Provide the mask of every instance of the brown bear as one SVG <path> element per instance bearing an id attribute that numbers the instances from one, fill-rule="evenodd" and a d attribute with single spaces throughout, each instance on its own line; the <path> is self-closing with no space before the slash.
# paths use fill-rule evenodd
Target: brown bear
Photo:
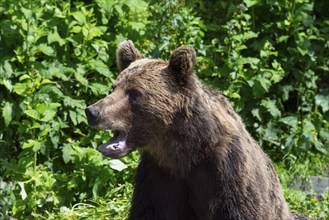
<path id="1" fill-rule="evenodd" d="M 226 98 L 218 92 L 203 86 L 193 73 L 193 68 L 196 62 L 196 55 L 194 50 L 187 46 L 182 46 L 175 50 L 171 56 L 169 62 L 157 59 L 147 59 L 136 49 L 131 41 L 125 41 L 117 48 L 117 64 L 121 72 L 113 85 L 113 93 L 86 108 L 86 112 L 89 124 L 95 128 L 112 130 L 113 138 L 107 143 L 100 145 L 99 150 L 106 156 L 117 158 L 123 157 L 138 147 L 141 153 L 140 163 L 135 176 L 135 185 L 129 217 L 130 220 L 228 220 L 232 219 L 251 220 L 283 220 L 292 219 L 281 188 L 279 180 L 273 168 L 271 161 L 247 131 L 240 117 L 233 109 Z"/>

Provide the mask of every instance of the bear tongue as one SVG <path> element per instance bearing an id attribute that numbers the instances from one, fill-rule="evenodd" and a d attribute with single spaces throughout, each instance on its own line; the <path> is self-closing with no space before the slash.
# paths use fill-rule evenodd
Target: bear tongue
<path id="1" fill-rule="evenodd" d="M 112 154 L 120 153 L 124 150 L 126 146 L 126 142 L 124 141 L 114 142 L 113 144 L 111 141 L 108 143 L 106 143 L 99 146 L 99 151 L 103 153 L 104 155 L 108 155 L 110 156 Z"/>
<path id="2" fill-rule="evenodd" d="M 106 156 L 116 157 L 125 152 L 127 147 L 126 140 L 126 135 L 124 134 L 119 134 L 118 136 L 113 138 L 107 143 L 101 144 L 98 148 L 101 153 Z"/>

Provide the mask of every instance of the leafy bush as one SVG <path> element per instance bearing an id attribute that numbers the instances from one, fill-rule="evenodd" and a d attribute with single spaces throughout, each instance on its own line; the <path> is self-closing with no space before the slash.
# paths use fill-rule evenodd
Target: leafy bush
<path id="1" fill-rule="evenodd" d="M 243 117 L 250 131 L 275 161 L 282 162 L 293 172 L 293 167 L 307 160 L 309 165 L 316 158 L 327 157 L 329 149 L 329 92 L 328 88 L 329 56 L 329 18 L 325 9 L 329 7 L 328 3 L 322 0 L 276 1 L 272 0 L 211 1 L 196 0 L 189 2 L 174 0 L 160 2 L 152 0 L 135 1 L 131 0 L 57 1 L 6 0 L 0 7 L 0 107 L 1 111 L 0 122 L 0 200 L 1 218 L 25 218 L 29 216 L 68 219 L 106 216 L 121 219 L 126 215 L 131 192 L 133 171 L 138 160 L 138 152 L 124 159 L 122 163 L 105 159 L 97 152 L 96 147 L 111 136 L 109 132 L 93 130 L 87 126 L 84 111 L 85 107 L 108 94 L 117 71 L 115 65 L 115 51 L 117 44 L 126 38 L 130 39 L 150 57 L 168 58 L 173 49 L 182 44 L 188 44 L 194 47 L 198 54 L 197 74 L 206 83 L 220 90 L 230 98 L 235 108 Z M 294 200 L 288 199 L 293 207 Z"/>
<path id="2" fill-rule="evenodd" d="M 329 110 L 329 92 L 327 88 L 329 44 L 328 43 L 329 29 L 324 27 L 329 21 L 325 14 L 316 10 L 314 2 L 307 0 L 295 2 L 261 1 L 245 1 L 241 3 L 224 3 L 218 2 L 214 8 L 209 6 L 213 3 L 203 2 L 204 6 L 203 16 L 205 16 L 208 33 L 204 36 L 211 36 L 207 39 L 210 43 L 205 60 L 205 70 L 200 69 L 201 76 L 205 81 L 222 90 L 224 94 L 230 97 L 238 111 L 240 111 L 247 125 L 263 146 L 273 158 L 279 161 L 287 154 L 292 155 L 302 160 L 307 159 L 307 152 L 310 151 L 327 154 L 329 142 L 328 122 Z M 227 15 L 225 16 L 211 16 L 215 14 Z M 209 8 L 213 9 L 214 13 L 209 13 Z"/>
<path id="3" fill-rule="evenodd" d="M 1 7 L 1 43 L 0 84 L 2 93 L 0 95 L 2 114 L 0 125 L 1 149 L 2 166 L 0 171 L 12 185 L 11 200 L 1 206 L 6 207 L 9 203 L 13 208 L 9 213 L 15 216 L 32 216 L 36 217 L 45 212 L 51 212 L 54 207 L 67 206 L 88 199 L 108 195 L 120 184 L 131 179 L 130 173 L 122 172 L 114 178 L 115 172 L 94 148 L 109 137 L 110 133 L 94 131 L 87 127 L 84 112 L 85 107 L 109 92 L 114 75 L 108 67 L 113 67 L 114 53 L 117 43 L 126 37 L 138 40 L 135 35 L 137 25 L 143 26 L 144 15 L 140 12 L 147 6 L 143 1 L 138 4 L 131 1 L 116 1 L 110 2 L 98 1 L 89 5 L 79 2 L 72 4 L 68 2 L 38 1 L 34 2 L 22 0 L 18 2 L 14 1 L 6 1 Z M 112 31 L 108 31 L 109 27 L 114 27 Z M 136 161 L 135 155 L 130 161 Z M 126 23 L 123 18 L 131 20 Z"/>

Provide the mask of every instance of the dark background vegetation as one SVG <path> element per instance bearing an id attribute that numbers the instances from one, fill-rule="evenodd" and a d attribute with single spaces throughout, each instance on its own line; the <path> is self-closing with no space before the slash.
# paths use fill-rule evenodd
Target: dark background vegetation
<path id="1" fill-rule="evenodd" d="M 138 161 L 138 151 L 120 161 L 104 159 L 95 148 L 110 137 L 111 133 L 92 129 L 87 126 L 84 108 L 110 93 L 112 83 L 118 73 L 115 63 L 115 51 L 118 44 L 125 39 L 131 39 L 140 50 L 149 57 L 167 59 L 175 48 L 186 43 L 194 47 L 198 55 L 197 76 L 207 84 L 222 91 L 230 99 L 233 106 L 242 116 L 248 129 L 275 163 L 286 192 L 286 196 L 292 210 L 319 219 L 329 219 L 329 195 L 325 193 L 322 201 L 316 200 L 313 195 L 299 192 L 286 188 L 295 175 L 305 177 L 315 174 L 326 175 L 329 161 L 329 2 L 325 0 L 246 0 L 216 1 L 194 0 L 188 1 L 170 0 L 166 1 L 146 0 L 91 0 L 87 1 L 69 0 L 2 0 L 0 6 L 0 203 L 0 219 L 7 219 L 11 216 L 20 219 L 36 218 L 53 219 L 77 219 L 81 218 L 122 219 L 127 215 L 132 188 L 133 171 Z"/>

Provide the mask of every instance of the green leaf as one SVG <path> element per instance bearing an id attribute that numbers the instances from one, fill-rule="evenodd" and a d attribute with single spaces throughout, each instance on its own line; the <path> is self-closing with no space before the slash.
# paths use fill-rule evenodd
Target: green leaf
<path id="1" fill-rule="evenodd" d="M 79 68 L 78 68 L 74 75 L 78 82 L 79 82 L 83 85 L 87 87 L 88 85 L 88 81 L 87 79 L 83 77 L 83 75 L 85 71 L 83 69 Z"/>
<path id="2" fill-rule="evenodd" d="M 47 38 L 48 44 L 50 44 L 54 42 L 58 42 L 59 45 L 62 46 L 65 44 L 65 40 L 61 38 L 62 37 L 58 34 L 57 29 L 57 27 L 55 27 L 53 32 L 51 32 L 49 33 Z"/>
<path id="3" fill-rule="evenodd" d="M 56 82 L 54 82 L 48 79 L 45 79 L 41 81 L 40 85 L 52 84 L 56 84 Z"/>
<path id="4" fill-rule="evenodd" d="M 292 86 L 290 85 L 286 85 L 281 87 L 282 91 L 283 91 L 282 96 L 283 101 L 287 101 L 289 98 L 289 93 L 293 91 L 294 90 Z"/>
<path id="5" fill-rule="evenodd" d="M 321 138 L 322 138 L 327 142 L 329 142 L 329 132 L 324 130 L 325 129 L 321 130 L 320 131 L 319 133 Z"/>
<path id="6" fill-rule="evenodd" d="M 14 93 L 15 91 L 18 95 L 22 95 L 26 92 L 27 88 L 28 88 L 26 83 L 16 83 L 14 86 Z"/>
<path id="7" fill-rule="evenodd" d="M 89 39 L 93 39 L 92 38 L 101 36 L 106 32 L 107 28 L 108 27 L 102 26 L 95 26 L 97 27 L 93 27 L 89 29 Z"/>
<path id="8" fill-rule="evenodd" d="M 46 128 L 41 131 L 40 132 L 38 135 L 38 137 L 43 137 L 48 134 L 51 130 L 50 128 Z"/>
<path id="9" fill-rule="evenodd" d="M 30 75 L 26 74 L 24 74 L 19 77 L 19 81 L 24 81 L 30 79 L 31 80 L 32 79 Z"/>
<path id="10" fill-rule="evenodd" d="M 79 22 L 80 25 L 84 25 L 82 24 L 86 23 L 86 18 L 84 14 L 80 11 L 75 11 L 77 12 L 73 12 L 72 15 L 74 18 L 75 19 Z"/>
<path id="11" fill-rule="evenodd" d="M 54 109 L 52 110 L 56 109 L 62 105 L 59 103 L 47 103 L 47 107 L 50 109 Z"/>
<path id="12" fill-rule="evenodd" d="M 10 80 L 6 79 L 4 79 L 3 81 L 2 79 L 2 84 L 10 91 L 8 92 L 12 92 L 13 89 L 13 85 L 12 85 Z"/>
<path id="13" fill-rule="evenodd" d="M 320 142 L 317 140 L 315 140 L 314 143 L 315 149 L 324 154 L 327 154 L 328 152 L 324 147 L 324 145 Z"/>
<path id="14" fill-rule="evenodd" d="M 97 0 L 96 2 L 99 4 L 102 9 L 104 9 L 105 13 L 106 12 L 109 16 L 111 12 L 112 12 L 113 8 L 115 2 L 112 0 Z"/>
<path id="15" fill-rule="evenodd" d="M 252 115 L 258 119 L 258 121 L 262 121 L 259 110 L 259 108 L 256 108 L 252 110 Z"/>
<path id="16" fill-rule="evenodd" d="M 286 42 L 288 40 L 289 36 L 287 35 L 283 35 L 278 38 L 278 42 L 282 43 L 280 42 Z"/>
<path id="17" fill-rule="evenodd" d="M 132 28 L 133 29 L 137 31 L 139 31 L 145 28 L 145 24 L 141 22 L 129 22 L 129 23 Z"/>
<path id="18" fill-rule="evenodd" d="M 54 85 L 48 85 L 50 84 L 42 86 L 40 90 L 40 94 L 44 93 L 45 94 L 50 94 L 55 95 L 52 97 L 59 99 L 57 98 L 62 98 L 64 96 L 62 91 L 56 86 Z"/>
<path id="19" fill-rule="evenodd" d="M 327 95 L 317 94 L 315 97 L 315 102 L 317 106 L 321 106 L 323 113 L 327 112 L 329 109 L 329 95 Z"/>
<path id="20" fill-rule="evenodd" d="M 20 187 L 21 188 L 20 195 L 23 201 L 24 200 L 27 198 L 27 195 L 24 185 L 26 183 L 22 182 L 18 182 L 18 184 Z"/>
<path id="21" fill-rule="evenodd" d="M 42 119 L 41 117 L 41 121 L 47 122 L 53 119 L 57 112 L 56 110 L 51 109 L 47 109 L 44 113 Z"/>
<path id="22" fill-rule="evenodd" d="M 115 5 L 114 7 L 117 12 L 118 12 L 119 16 L 122 16 L 124 14 L 122 8 L 121 7 L 123 6 Z"/>
<path id="23" fill-rule="evenodd" d="M 30 139 L 22 145 L 22 149 L 32 148 L 33 147 L 37 144 L 39 143 L 39 142 L 35 140 Z"/>
<path id="24" fill-rule="evenodd" d="M 281 118 L 279 121 L 287 125 L 296 129 L 297 129 L 298 121 L 297 117 L 293 116 L 286 116 L 288 117 Z"/>
<path id="25" fill-rule="evenodd" d="M 259 80 L 260 84 L 264 90 L 264 91 L 268 92 L 271 85 L 270 79 L 269 81 L 268 79 L 263 77 L 259 77 Z"/>
<path id="26" fill-rule="evenodd" d="M 90 40 L 91 39 L 89 29 L 87 26 L 83 26 L 82 29 L 83 36 L 88 40 Z"/>
<path id="27" fill-rule="evenodd" d="M 123 3 L 127 6 L 128 6 L 130 10 L 138 12 L 142 12 L 146 10 L 147 10 L 148 4 L 144 1 L 128 0 L 124 0 Z"/>
<path id="28" fill-rule="evenodd" d="M 278 109 L 276 105 L 276 101 L 274 100 L 266 99 L 261 101 L 261 105 L 265 107 L 270 114 L 274 117 L 277 118 L 281 116 L 281 113 L 279 109 Z"/>
<path id="29" fill-rule="evenodd" d="M 254 38 L 257 38 L 259 34 L 251 31 L 249 31 L 245 32 L 242 36 L 242 39 L 247 40 Z"/>
<path id="30" fill-rule="evenodd" d="M 65 164 L 66 163 L 67 163 L 73 160 L 75 158 L 71 156 L 73 155 L 71 155 L 73 151 L 72 147 L 68 144 L 65 144 L 65 145 L 62 150 L 62 156 Z"/>
<path id="31" fill-rule="evenodd" d="M 76 111 L 69 110 L 69 114 L 70 118 L 74 125 L 77 125 L 78 123 L 77 119 L 77 115 Z"/>
<path id="32" fill-rule="evenodd" d="M 49 56 L 53 55 L 54 53 L 54 52 L 53 48 L 43 43 L 41 44 L 39 44 L 37 48 L 38 48 L 39 51 Z"/>
<path id="33" fill-rule="evenodd" d="M 74 99 L 68 96 L 65 96 L 63 102 L 63 103 L 65 106 L 69 106 L 75 108 L 80 108 L 85 109 L 86 107 L 86 105 L 85 100 L 80 100 Z"/>
<path id="34" fill-rule="evenodd" d="M 100 60 L 93 60 L 95 59 L 88 61 L 88 65 L 89 65 L 91 69 L 95 70 L 99 73 L 107 77 L 111 76 L 111 71 L 110 73 L 109 67 Z"/>
<path id="35" fill-rule="evenodd" d="M 252 66 L 253 66 L 257 65 L 260 61 L 260 59 L 251 57 L 240 57 L 242 58 L 238 58 L 236 62 L 236 65 L 240 65 L 249 64 Z"/>
<path id="36" fill-rule="evenodd" d="M 258 0 L 244 0 L 243 2 L 245 3 L 248 8 L 258 3 Z"/>
<path id="37" fill-rule="evenodd" d="M 33 146 L 32 150 L 35 152 L 39 151 L 41 148 L 41 143 L 40 142 L 36 142 Z"/>
<path id="38" fill-rule="evenodd" d="M 23 13 L 25 18 L 27 19 L 25 20 L 31 20 L 32 18 L 33 13 L 32 10 L 22 7 L 20 8 Z"/>
<path id="39" fill-rule="evenodd" d="M 5 60 L 3 65 L 0 65 L 0 78 L 8 79 L 12 76 L 13 72 L 12 66 L 11 65 L 9 61 L 7 60 Z"/>
<path id="40" fill-rule="evenodd" d="M 93 196 L 93 198 L 97 198 L 98 197 L 98 193 L 99 187 L 103 184 L 100 178 L 97 177 L 93 186 L 92 190 Z"/>
<path id="41" fill-rule="evenodd" d="M 230 99 L 241 99 L 241 97 L 238 93 L 234 92 L 232 93 L 230 93 L 229 96 Z"/>
<path id="42" fill-rule="evenodd" d="M 80 33 L 82 29 L 82 27 L 80 26 L 73 26 L 70 30 L 70 32 L 76 33 Z"/>
<path id="43" fill-rule="evenodd" d="M 9 102 L 5 102 L 5 103 L 2 109 L 2 115 L 4 119 L 5 125 L 5 127 L 9 127 L 8 126 L 13 118 L 13 104 Z"/>
<path id="44" fill-rule="evenodd" d="M 39 120 L 40 120 L 40 113 L 37 111 L 33 109 L 29 109 L 31 110 L 25 110 L 24 113 L 25 114 L 32 118 Z"/>
<path id="45" fill-rule="evenodd" d="M 40 103 L 42 104 L 38 104 L 35 108 L 36 111 L 41 115 L 46 111 L 47 107 L 46 103 Z"/>

